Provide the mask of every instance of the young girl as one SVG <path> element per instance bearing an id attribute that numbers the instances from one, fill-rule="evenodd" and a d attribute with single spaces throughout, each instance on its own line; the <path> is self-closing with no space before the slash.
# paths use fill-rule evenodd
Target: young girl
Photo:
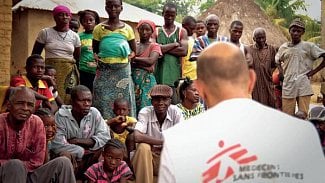
<path id="1" fill-rule="evenodd" d="M 125 161 L 123 161 L 123 160 L 126 155 L 126 149 L 125 147 L 119 140 L 115 139 L 110 139 L 104 147 L 104 149 L 102 153 L 104 160 L 89 167 L 85 173 L 85 176 L 89 179 L 88 183 L 101 183 L 99 182 L 106 183 L 126 183 L 127 181 L 128 180 L 132 178 L 133 174 L 132 172 Z"/>
<path id="2" fill-rule="evenodd" d="M 54 117 L 50 110 L 47 108 L 39 108 L 35 113 L 35 115 L 39 116 L 43 122 L 46 131 L 46 135 L 47 147 L 46 154 L 45 158 L 44 163 L 48 162 L 50 159 L 50 155 L 49 151 L 51 148 L 51 142 L 54 138 L 56 134 L 56 125 Z"/>
<path id="3" fill-rule="evenodd" d="M 78 12 L 80 22 L 84 29 L 84 32 L 79 33 L 79 35 L 81 42 L 81 49 L 79 65 L 80 80 L 80 84 L 83 85 L 87 86 L 92 92 L 93 89 L 93 83 L 95 76 L 97 64 L 94 58 L 93 53 L 92 41 L 93 37 L 93 30 L 96 25 L 99 24 L 100 19 L 98 13 L 94 11 L 90 10 L 86 10 Z"/>
<path id="4" fill-rule="evenodd" d="M 129 59 L 134 57 L 136 45 L 135 42 L 135 36 L 132 27 L 125 23 L 119 20 L 119 15 L 123 9 L 121 0 L 106 0 L 106 4 L 105 8 L 109 16 L 109 19 L 99 24 L 94 28 L 93 35 L 93 51 L 99 57 L 94 57 L 98 63 L 96 74 L 94 81 L 94 100 L 93 104 L 102 114 L 105 119 L 114 117 L 114 114 L 112 109 L 113 101 L 117 98 L 124 98 L 128 100 L 131 105 L 130 112 L 130 116 L 135 116 L 135 109 L 134 88 L 132 80 Z M 110 107 L 106 107 L 108 103 Z"/>
<path id="5" fill-rule="evenodd" d="M 132 76 L 135 86 L 135 94 L 137 114 L 143 107 L 151 106 L 151 102 L 149 93 L 153 86 L 156 85 L 156 80 L 154 74 L 153 74 L 155 66 L 159 56 L 163 55 L 162 54 L 159 44 L 151 42 L 150 39 L 156 28 L 154 22 L 147 20 L 142 20 L 137 24 L 137 29 L 139 33 L 140 38 L 140 42 L 137 43 L 136 56 L 132 60 Z"/>

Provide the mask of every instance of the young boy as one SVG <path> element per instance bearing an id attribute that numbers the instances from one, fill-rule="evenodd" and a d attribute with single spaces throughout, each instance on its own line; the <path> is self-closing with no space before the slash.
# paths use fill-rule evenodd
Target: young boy
<path id="1" fill-rule="evenodd" d="M 11 80 L 10 85 L 14 87 L 19 86 L 25 86 L 31 88 L 34 92 L 35 96 L 37 100 L 35 106 L 35 110 L 36 110 L 42 106 L 42 107 L 49 108 L 53 114 L 57 111 L 57 106 L 55 102 L 54 98 L 50 91 L 46 82 L 46 81 L 42 80 L 45 70 L 45 62 L 42 56 L 35 54 L 30 56 L 29 56 L 26 61 L 26 75 L 22 75 L 14 76 Z"/>
<path id="2" fill-rule="evenodd" d="M 132 179 L 133 174 L 132 172 L 125 161 L 123 161 L 124 158 L 126 154 L 126 150 L 124 144 L 122 144 L 119 140 L 115 139 L 110 139 L 104 147 L 104 149 L 102 153 L 104 160 L 94 164 L 90 167 L 89 167 L 85 173 L 85 175 L 88 179 L 88 183 L 101 182 L 114 183 L 121 182 L 119 183 L 125 182 Z"/>
<path id="3" fill-rule="evenodd" d="M 57 90 L 56 81 L 56 69 L 54 67 L 50 65 L 46 65 L 45 70 L 44 76 L 41 78 L 46 81 L 52 94 L 55 99 L 56 103 L 57 103 L 58 107 L 61 107 L 64 103 L 60 96 L 59 95 Z"/>
<path id="4" fill-rule="evenodd" d="M 118 139 L 119 140 L 123 143 L 125 143 L 126 138 L 129 132 L 128 130 L 130 130 L 134 123 L 138 121 L 135 118 L 127 116 L 129 115 L 130 108 L 128 100 L 127 100 L 123 98 L 119 98 L 114 101 L 113 112 L 117 116 L 106 121 L 112 131 L 112 135 L 111 135 L 114 139 Z"/>

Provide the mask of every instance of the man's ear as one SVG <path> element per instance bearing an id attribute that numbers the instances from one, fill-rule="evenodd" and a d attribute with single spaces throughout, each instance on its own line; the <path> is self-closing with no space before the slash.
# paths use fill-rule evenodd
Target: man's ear
<path id="1" fill-rule="evenodd" d="M 204 99 L 204 83 L 201 81 L 197 79 L 195 80 L 194 81 L 194 85 L 195 87 L 198 91 L 201 98 Z"/>
<path id="2" fill-rule="evenodd" d="M 248 89 L 248 93 L 251 94 L 254 88 L 256 80 L 256 74 L 254 70 L 253 69 L 249 69 L 249 74 Z"/>

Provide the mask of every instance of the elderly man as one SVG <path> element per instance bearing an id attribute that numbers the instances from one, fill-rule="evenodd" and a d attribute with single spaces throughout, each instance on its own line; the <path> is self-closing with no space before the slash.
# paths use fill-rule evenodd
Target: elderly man
<path id="1" fill-rule="evenodd" d="M 71 159 L 78 162 L 78 167 L 77 176 L 80 176 L 86 168 L 97 161 L 100 154 L 100 150 L 110 138 L 109 129 L 97 108 L 91 107 L 92 101 L 92 95 L 90 90 L 86 86 L 78 85 L 73 88 L 71 92 L 71 101 L 72 105 L 63 105 L 55 115 L 55 119 L 57 126 L 57 133 L 51 147 L 55 154 L 70 156 Z"/>
<path id="2" fill-rule="evenodd" d="M 319 71 L 325 66 L 325 51 L 314 44 L 314 43 L 302 41 L 301 38 L 305 31 L 305 25 L 300 19 L 296 19 L 289 25 L 289 32 L 291 37 L 291 41 L 284 44 L 280 46 L 278 53 L 276 55 L 276 63 L 279 65 L 280 71 L 284 78 L 282 88 L 282 111 L 293 116 L 295 112 L 296 102 L 298 105 L 298 110 L 308 113 L 311 97 L 313 93 L 310 81 L 310 78 Z M 313 70 L 313 65 L 314 61 L 321 57 L 323 58 L 322 63 L 317 67 Z"/>
<path id="3" fill-rule="evenodd" d="M 71 162 L 66 157 L 57 158 L 43 165 L 45 157 L 46 145 L 46 138 L 45 129 L 42 121 L 39 117 L 32 114 L 34 111 L 36 99 L 32 90 L 26 87 L 17 87 L 13 92 L 9 99 L 9 102 L 7 108 L 9 112 L 0 114 L 0 182 L 8 183 L 35 182 L 51 182 L 54 180 L 57 182 L 75 182 Z"/>
<path id="4" fill-rule="evenodd" d="M 129 148 L 131 142 L 128 140 L 133 138 L 135 142 L 138 143 L 133 159 L 132 163 L 134 168 L 137 183 L 153 183 L 153 175 L 157 176 L 160 158 L 161 147 L 163 143 L 162 132 L 163 131 L 173 126 L 183 120 L 182 114 L 175 105 L 171 105 L 171 97 L 173 93 L 171 88 L 166 85 L 155 85 L 152 89 L 150 94 L 152 101 L 152 106 L 144 107 L 139 113 L 138 117 L 138 121 L 135 127 L 134 133 L 130 134 L 127 140 L 127 145 Z"/>
<path id="5" fill-rule="evenodd" d="M 264 28 L 258 27 L 253 32 L 253 39 L 255 43 L 249 47 L 253 58 L 252 67 L 256 74 L 256 84 L 252 94 L 252 98 L 257 101 L 265 105 L 275 108 L 275 103 L 274 86 L 272 82 L 272 73 L 275 68 L 275 58 L 276 50 L 273 46 L 266 43 L 266 33 Z"/>
<path id="6" fill-rule="evenodd" d="M 249 96 L 253 89 L 256 77 L 254 71 L 248 68 L 244 56 L 239 48 L 230 43 L 214 43 L 204 50 L 198 59 L 198 64 L 196 85 L 200 94 L 206 102 L 208 108 L 206 112 L 194 117 L 163 132 L 164 138 L 164 145 L 161 157 L 159 177 L 159 182 L 163 183 L 186 182 L 295 182 L 324 182 L 325 178 L 323 171 L 325 167 L 325 160 L 317 133 L 313 125 L 251 100 Z"/>
<path id="7" fill-rule="evenodd" d="M 220 24 L 219 18 L 218 16 L 214 14 L 211 14 L 206 17 L 205 22 L 206 26 L 207 34 L 199 37 L 195 40 L 195 44 L 193 50 L 194 53 L 199 53 L 206 47 L 210 44 L 214 42 L 217 42 L 222 41 L 220 42 L 228 41 L 228 38 L 223 36 L 218 36 L 219 22 Z M 192 57 L 192 60 L 196 60 L 196 57 Z M 193 54 L 193 56 L 197 55 L 199 54 Z"/>

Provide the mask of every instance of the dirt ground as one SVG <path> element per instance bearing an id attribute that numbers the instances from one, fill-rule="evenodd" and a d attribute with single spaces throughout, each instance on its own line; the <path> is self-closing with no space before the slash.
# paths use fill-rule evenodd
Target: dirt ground
<path id="1" fill-rule="evenodd" d="M 321 104 L 321 99 L 322 95 L 320 93 L 320 82 L 313 82 L 312 85 L 312 89 L 313 87 L 314 94 L 311 98 L 311 103 L 314 104 Z"/>

